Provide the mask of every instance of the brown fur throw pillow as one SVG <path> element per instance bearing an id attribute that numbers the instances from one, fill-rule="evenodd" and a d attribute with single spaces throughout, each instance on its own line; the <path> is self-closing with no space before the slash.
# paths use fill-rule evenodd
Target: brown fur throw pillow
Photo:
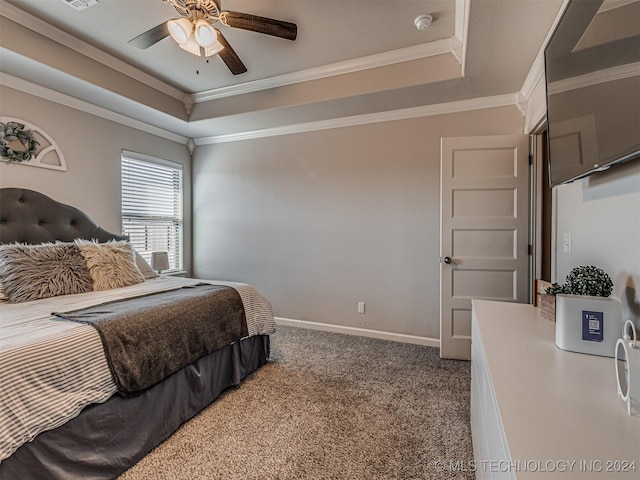
<path id="1" fill-rule="evenodd" d="M 103 244 L 84 240 L 76 240 L 76 244 L 85 260 L 91 276 L 94 290 L 107 290 L 141 283 L 145 280 L 136 265 L 133 247 L 126 241 L 111 241 Z"/>
<path id="2" fill-rule="evenodd" d="M 88 269 L 78 247 L 72 243 L 64 243 L 60 242 L 35 245 L 17 244 L 9 244 L 0 246 L 0 281 L 2 285 L 2 290 L 8 302 L 17 303 L 63 295 L 81 293 L 92 290 L 92 280 Z"/>

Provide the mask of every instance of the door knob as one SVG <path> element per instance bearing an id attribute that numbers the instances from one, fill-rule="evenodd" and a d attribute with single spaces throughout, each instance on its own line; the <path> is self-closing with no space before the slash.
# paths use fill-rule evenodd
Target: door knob
<path id="1" fill-rule="evenodd" d="M 445 256 L 443 260 L 445 264 L 451 264 L 452 262 L 452 261 L 451 257 Z"/>

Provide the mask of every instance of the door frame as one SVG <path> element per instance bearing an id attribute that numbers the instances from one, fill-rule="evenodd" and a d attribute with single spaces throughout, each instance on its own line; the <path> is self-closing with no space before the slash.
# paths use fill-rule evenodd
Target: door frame
<path id="1" fill-rule="evenodd" d="M 549 178 L 544 174 L 547 170 L 544 165 L 548 160 L 548 152 L 543 137 L 547 135 L 547 128 L 546 119 L 544 119 L 531 130 L 531 173 L 532 177 L 531 190 L 531 266 L 531 278 L 532 292 L 531 303 L 535 304 L 535 286 L 536 280 L 543 280 L 557 283 L 556 260 L 557 252 L 556 248 L 557 228 L 557 189 L 548 187 Z M 549 256 L 549 272 L 545 272 L 542 264 L 545 253 Z M 543 223 L 546 215 L 549 219 L 547 227 L 543 229 Z M 543 192 L 546 188 L 550 188 L 551 192 L 546 198 Z"/>

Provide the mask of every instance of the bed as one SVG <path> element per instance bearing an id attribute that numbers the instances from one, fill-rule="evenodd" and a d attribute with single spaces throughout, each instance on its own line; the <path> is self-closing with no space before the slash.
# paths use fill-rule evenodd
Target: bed
<path id="1" fill-rule="evenodd" d="M 65 248 L 76 260 L 78 248 L 88 266 L 94 253 L 129 247 L 125 237 L 107 232 L 79 210 L 29 189 L 0 188 L 0 296 L 10 298 L 0 302 L 0 479 L 5 480 L 32 478 L 61 479 L 65 478 L 104 479 L 117 477 L 219 396 L 222 391 L 239 383 L 267 361 L 270 347 L 269 335 L 276 330 L 270 303 L 250 285 L 156 275 L 133 249 L 133 260 L 143 281 L 125 286 L 104 284 L 97 291 L 98 279 L 92 275 L 93 288 L 67 291 L 74 282 L 62 282 L 63 294 L 55 294 L 56 282 L 44 286 L 45 296 L 18 302 L 23 291 L 15 287 L 24 269 L 14 278 L 7 259 L 24 245 L 28 252 Z M 184 343 L 189 363 L 183 366 L 170 356 L 137 364 L 131 370 L 144 370 L 145 375 L 134 377 L 127 369 L 133 359 L 114 356 L 119 348 L 144 351 L 156 344 L 163 346 L 163 352 L 178 352 Z M 131 331 L 123 333 L 114 326 L 129 322 L 149 338 L 131 340 Z M 214 318 L 220 332 L 201 334 L 199 330 L 183 332 L 200 317 L 200 325 L 188 328 L 208 328 Z M 160 333 L 159 324 L 175 329 L 169 334 Z M 37 282 L 26 282 L 29 295 Z M 67 261 L 65 272 L 77 273 Z M 17 257 L 24 258 L 24 252 L 18 251 Z"/>

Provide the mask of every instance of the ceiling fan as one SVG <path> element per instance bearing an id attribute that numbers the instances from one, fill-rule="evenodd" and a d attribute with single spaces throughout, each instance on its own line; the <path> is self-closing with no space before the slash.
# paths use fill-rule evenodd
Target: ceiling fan
<path id="1" fill-rule="evenodd" d="M 213 26 L 217 21 L 228 27 L 243 29 L 290 40 L 295 40 L 297 36 L 297 27 L 294 23 L 248 14 L 230 11 L 221 11 L 215 0 L 162 0 L 174 7 L 181 16 L 163 23 L 130 40 L 128 44 L 143 49 L 148 48 L 168 36 L 172 36 L 181 48 L 195 55 L 208 57 L 217 53 L 229 69 L 235 75 L 245 73 L 247 69 L 221 32 Z"/>

